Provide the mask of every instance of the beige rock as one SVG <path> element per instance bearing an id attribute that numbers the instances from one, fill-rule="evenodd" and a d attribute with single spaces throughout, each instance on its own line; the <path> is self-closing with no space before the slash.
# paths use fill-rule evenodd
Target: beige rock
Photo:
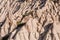
<path id="1" fill-rule="evenodd" d="M 4 36 L 5 38 L 7 34 L 8 35 L 10 33 L 11 33 L 10 37 L 8 37 L 8 40 L 56 40 L 60 40 L 60 1 L 58 0 L 0 0 L 0 40 L 2 40 Z M 5 39 L 3 40 L 7 40 L 7 38 Z"/>

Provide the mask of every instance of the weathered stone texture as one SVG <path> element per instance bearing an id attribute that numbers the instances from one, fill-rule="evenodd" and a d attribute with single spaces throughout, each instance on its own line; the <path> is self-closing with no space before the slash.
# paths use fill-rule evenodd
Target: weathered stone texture
<path id="1" fill-rule="evenodd" d="M 0 0 L 0 40 L 60 40 L 60 0 Z"/>

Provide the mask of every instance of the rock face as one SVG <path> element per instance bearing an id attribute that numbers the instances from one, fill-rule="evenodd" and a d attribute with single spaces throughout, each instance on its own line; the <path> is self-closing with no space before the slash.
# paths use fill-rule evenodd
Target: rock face
<path id="1" fill-rule="evenodd" d="M 60 40 L 60 0 L 0 0 L 0 40 Z"/>

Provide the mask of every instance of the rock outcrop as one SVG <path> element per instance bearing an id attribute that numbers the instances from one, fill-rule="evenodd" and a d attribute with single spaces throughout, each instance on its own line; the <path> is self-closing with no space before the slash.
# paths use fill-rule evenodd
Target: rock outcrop
<path id="1" fill-rule="evenodd" d="M 0 0 L 0 40 L 60 40 L 60 0 Z"/>

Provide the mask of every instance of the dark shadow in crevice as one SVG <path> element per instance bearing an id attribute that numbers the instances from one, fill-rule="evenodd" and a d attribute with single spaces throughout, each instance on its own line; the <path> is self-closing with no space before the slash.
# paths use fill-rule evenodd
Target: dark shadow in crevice
<path id="1" fill-rule="evenodd" d="M 0 22 L 0 38 L 1 36 L 1 29 L 5 23 L 6 19 L 5 17 L 5 20 L 2 22 Z"/>
<path id="2" fill-rule="evenodd" d="M 20 9 L 20 5 L 19 4 L 16 8 L 16 10 L 12 13 L 14 14 Z"/>
<path id="3" fill-rule="evenodd" d="M 59 3 L 59 0 L 53 0 L 54 3 Z"/>
<path id="4" fill-rule="evenodd" d="M 53 29 L 53 23 L 50 23 L 44 27 L 44 32 L 40 34 L 40 36 L 38 40 L 45 40 L 46 36 L 49 31 L 49 29 L 50 31 L 52 27 Z"/>
<path id="5" fill-rule="evenodd" d="M 7 34 L 3 37 L 2 36 L 2 40 L 8 40 L 12 33 L 13 32 L 16 30 L 16 32 L 13 37 L 14 38 L 20 30 L 22 27 L 23 26 L 27 23 L 23 23 L 18 25 L 17 26 L 17 27 L 13 29 L 13 31 Z"/>
<path id="6" fill-rule="evenodd" d="M 2 9 L 2 7 L 0 10 L 0 14 Z"/>
<path id="7" fill-rule="evenodd" d="M 5 20 L 2 22 L 0 22 L 0 28 L 3 26 L 6 20 L 6 17 Z"/>
<path id="8" fill-rule="evenodd" d="M 60 23 L 60 14 L 59 16 L 59 20 L 58 20 Z"/>
<path id="9" fill-rule="evenodd" d="M 12 33 L 8 33 L 10 34 L 6 34 L 3 38 L 2 36 L 2 40 L 8 40 Z"/>
<path id="10" fill-rule="evenodd" d="M 26 0 L 18 0 L 18 2 L 24 2 Z"/>
<path id="11" fill-rule="evenodd" d="M 31 4 L 30 3 L 31 6 L 31 8 L 32 10 L 36 2 L 36 0 L 33 0 Z"/>
<path id="12" fill-rule="evenodd" d="M 11 27 L 11 23 L 9 23 L 8 34 L 10 31 Z"/>
<path id="13" fill-rule="evenodd" d="M 47 21 L 47 20 L 46 18 L 43 22 L 42 27 L 44 27 L 44 26 Z"/>
<path id="14" fill-rule="evenodd" d="M 20 31 L 21 27 L 25 25 L 27 23 L 23 23 L 19 25 L 15 28 L 16 30 L 16 32 L 12 38 L 14 39 L 18 32 Z"/>
<path id="15" fill-rule="evenodd" d="M 40 10 L 41 9 L 45 6 L 47 0 L 41 0 L 41 2 L 39 6 L 40 6 Z"/>
<path id="16" fill-rule="evenodd" d="M 51 29 L 51 35 L 50 33 L 51 37 L 51 40 L 53 40 L 54 35 L 53 32 L 53 26 Z"/>

